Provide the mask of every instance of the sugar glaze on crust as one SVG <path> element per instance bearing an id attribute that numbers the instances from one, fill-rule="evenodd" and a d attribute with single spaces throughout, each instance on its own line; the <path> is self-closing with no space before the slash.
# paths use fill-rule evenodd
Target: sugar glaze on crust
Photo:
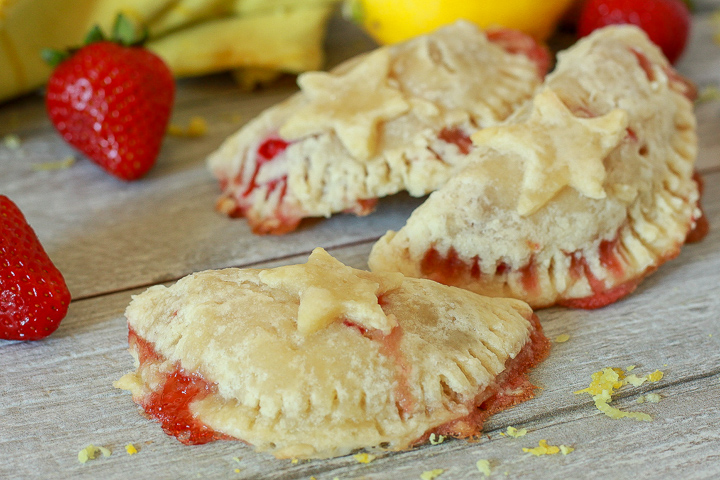
<path id="1" fill-rule="evenodd" d="M 531 96 L 549 66 L 549 54 L 525 34 L 508 30 L 480 31 L 471 23 L 459 22 L 430 34 L 396 45 L 383 47 L 350 60 L 330 72 L 309 72 L 298 77 L 301 92 L 264 112 L 228 139 L 208 160 L 208 167 L 219 180 L 223 193 L 216 206 L 229 216 L 245 216 L 256 234 L 281 234 L 294 230 L 302 218 L 328 216 L 339 211 L 365 215 L 373 210 L 378 198 L 405 190 L 415 196 L 422 196 L 439 187 L 464 160 L 471 147 L 470 134 L 478 129 L 498 124 Z"/>
<path id="2" fill-rule="evenodd" d="M 466 167 L 418 208 L 399 232 L 389 232 L 374 245 L 369 262 L 372 271 L 397 271 L 412 277 L 425 277 L 487 295 L 520 298 L 536 308 L 559 304 L 582 308 L 597 308 L 613 302 L 632 292 L 645 276 L 676 255 L 700 219 L 698 182 L 693 177 L 697 148 L 691 84 L 677 74 L 655 46 L 634 26 L 604 28 L 559 55 L 558 66 L 532 100 L 502 125 L 481 131 L 472 136 L 476 146 Z"/>
<path id="3" fill-rule="evenodd" d="M 346 267 L 318 248 L 306 264 L 268 270 L 232 269 L 202 272 L 184 278 L 171 287 L 156 286 L 135 297 L 127 309 L 130 350 L 136 361 L 136 371 L 126 375 L 115 384 L 132 392 L 134 400 L 169 433 L 188 445 L 222 439 L 239 439 L 280 458 L 321 458 L 347 454 L 361 448 L 404 449 L 425 441 L 431 433 L 466 437 L 478 434 L 487 415 L 534 396 L 525 372 L 546 356 L 549 345 L 533 312 L 523 301 L 488 298 L 426 280 L 405 278 L 397 274 L 374 274 Z M 374 302 L 365 298 L 374 291 Z"/>

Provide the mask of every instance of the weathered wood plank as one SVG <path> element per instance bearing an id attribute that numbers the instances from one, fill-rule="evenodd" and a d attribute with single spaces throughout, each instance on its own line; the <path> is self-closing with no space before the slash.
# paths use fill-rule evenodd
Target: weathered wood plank
<path id="1" fill-rule="evenodd" d="M 43 477 L 59 471 L 77 478 L 119 478 L 133 471 L 136 475 L 163 478 L 195 477 L 224 478 L 240 469 L 239 478 L 350 478 L 361 475 L 370 478 L 416 478 L 423 469 L 449 468 L 449 478 L 472 478 L 474 460 L 481 458 L 494 459 L 498 471 L 533 473 L 533 477 L 576 476 L 593 464 L 610 474 L 619 459 L 642 470 L 631 474 L 650 479 L 653 463 L 664 472 L 696 468 L 705 475 L 715 471 L 713 460 L 720 439 L 710 425 L 720 421 L 720 406 L 716 401 L 720 371 L 720 326 L 717 321 L 720 299 L 714 294 L 720 263 L 720 234 L 713 232 L 706 242 L 686 248 L 682 255 L 655 274 L 632 297 L 607 308 L 592 312 L 553 309 L 539 312 L 549 338 L 565 332 L 572 338 L 566 343 L 556 344 L 550 358 L 534 372 L 533 379 L 544 388 L 539 398 L 496 416 L 486 425 L 494 440 L 474 445 L 459 441 L 381 457 L 370 465 L 358 465 L 351 457 L 319 462 L 303 462 L 296 465 L 253 453 L 250 448 L 224 441 L 201 447 L 185 447 L 164 435 L 157 425 L 140 416 L 126 393 L 114 390 L 110 383 L 132 367 L 126 350 L 126 328 L 122 314 L 132 291 L 72 303 L 70 313 L 56 334 L 41 343 L 4 343 L 0 361 L 3 429 L 9 433 L 0 436 L 0 446 L 7 460 L 0 462 L 0 473 L 20 472 L 22 477 Z M 588 396 L 571 393 L 588 385 L 591 373 L 605 367 L 624 367 L 635 364 L 640 375 L 659 369 L 666 373 L 662 382 L 620 390 L 618 406 L 652 413 L 657 419 L 651 424 L 610 420 L 597 413 Z M 543 459 L 528 458 L 520 452 L 520 446 L 532 446 L 540 438 L 577 447 L 572 456 Z M 116 454 L 81 467 L 74 456 L 88 442 L 112 447 Z M 361 244 L 332 251 L 341 261 L 362 268 L 371 245 Z M 520 440 L 503 439 L 496 434 L 509 425 L 525 426 L 537 431 Z M 633 405 L 634 398 L 651 390 L 665 397 L 659 405 Z M 122 448 L 130 442 L 139 444 L 142 453 L 128 458 Z M 714 201 L 707 210 L 712 219 L 720 217 L 720 201 Z M 302 262 L 305 255 L 271 262 L 277 264 Z M 44 461 L 39 464 L 31 460 L 42 450 Z M 682 461 L 666 452 L 683 452 Z M 617 471 L 612 478 L 630 478 Z"/>

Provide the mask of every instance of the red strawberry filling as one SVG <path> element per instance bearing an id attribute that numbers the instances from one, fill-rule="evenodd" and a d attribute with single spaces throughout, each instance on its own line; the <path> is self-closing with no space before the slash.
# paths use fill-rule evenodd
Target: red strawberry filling
<path id="1" fill-rule="evenodd" d="M 199 400 L 216 391 L 216 385 L 205 380 L 199 373 L 188 373 L 178 365 L 171 373 L 166 374 L 164 384 L 157 390 L 153 391 L 142 399 L 140 404 L 146 414 L 160 423 L 165 433 L 175 437 L 181 442 L 186 445 L 202 444 L 221 439 L 233 439 L 228 436 L 217 432 L 198 420 L 191 411 L 190 406 L 195 400 Z M 137 352 L 140 366 L 161 361 L 162 357 L 157 353 L 151 344 L 137 335 L 134 330 L 130 329 L 128 338 L 130 349 Z"/>
<path id="2" fill-rule="evenodd" d="M 424 434 L 417 443 L 424 441 L 433 433 L 463 437 L 475 435 L 481 431 L 483 422 L 491 415 L 533 397 L 535 388 L 526 377 L 527 371 L 536 365 L 547 356 L 550 346 L 549 342 L 542 333 L 542 328 L 536 316 L 529 317 L 532 327 L 530 339 L 515 358 L 507 361 L 504 370 L 492 385 L 486 388 L 468 405 L 472 411 L 468 416 L 440 426 Z M 188 372 L 178 365 L 173 371 L 165 374 L 162 385 L 141 399 L 136 399 L 147 415 L 160 423 L 165 433 L 175 437 L 185 445 L 203 444 L 217 440 L 234 440 L 235 438 L 215 431 L 196 418 L 190 407 L 193 402 L 217 391 L 217 386 L 203 378 L 201 374 Z M 400 348 L 402 329 L 396 326 L 387 336 L 376 330 L 371 330 L 344 319 L 343 324 L 373 341 L 380 342 L 380 352 L 396 364 L 396 387 L 395 396 L 398 408 L 402 414 L 407 415 L 414 411 L 415 401 L 409 385 L 409 375 L 411 370 Z M 130 328 L 128 338 L 130 349 L 135 351 L 141 368 L 149 364 L 164 361 L 150 343 L 138 336 L 134 330 Z"/>
<path id="3" fill-rule="evenodd" d="M 380 343 L 380 353 L 393 361 L 395 368 L 395 398 L 397 407 L 403 416 L 410 414 L 413 410 L 415 402 L 411 392 L 409 377 L 411 368 L 408 364 L 400 348 L 400 344 L 403 333 L 401 326 L 396 326 L 388 335 L 384 335 L 381 330 L 368 329 L 346 319 L 343 324 L 358 331 L 362 335 L 371 340 Z M 379 303 L 383 306 L 383 302 L 379 298 Z"/>
<path id="4" fill-rule="evenodd" d="M 483 390 L 468 405 L 470 412 L 466 417 L 460 418 L 439 426 L 427 432 L 414 443 L 418 444 L 425 442 L 433 434 L 463 438 L 474 436 L 481 433 L 484 421 L 490 416 L 534 397 L 535 386 L 527 378 L 527 372 L 547 357 L 550 349 L 550 343 L 544 335 L 538 317 L 533 313 L 529 319 L 532 326 L 530 339 L 513 359 L 508 360 L 505 365 L 505 369 L 499 374 L 494 383 Z"/>
<path id="5" fill-rule="evenodd" d="M 662 68 L 669 80 L 671 88 L 682 95 L 693 101 L 697 98 L 697 88 L 693 82 L 679 74 L 676 70 L 671 67 L 664 66 Z M 637 49 L 631 48 L 632 52 L 636 57 L 640 66 L 646 74 L 648 81 L 652 82 L 656 80 L 656 76 L 654 70 L 654 64 L 648 59 L 646 55 Z"/>
<path id="6" fill-rule="evenodd" d="M 538 75 L 540 78 L 544 77 L 550 68 L 552 60 L 548 49 L 538 43 L 531 37 L 519 31 L 515 30 L 499 28 L 486 30 L 488 40 L 502 47 L 508 52 L 512 54 L 522 54 L 536 64 Z"/>
<path id="7" fill-rule="evenodd" d="M 472 140 L 468 134 L 458 127 L 454 127 L 452 128 L 443 128 L 439 134 L 440 139 L 448 143 L 456 145 L 462 154 L 466 155 L 470 152 L 472 145 Z"/>
<path id="8" fill-rule="evenodd" d="M 223 191 L 227 191 L 229 186 L 234 193 L 231 199 L 227 196 L 220 199 L 217 206 L 218 210 L 232 217 L 246 217 L 255 234 L 268 234 L 281 235 L 295 230 L 306 213 L 284 201 L 287 193 L 287 174 L 262 182 L 258 180 L 261 169 L 267 164 L 280 158 L 291 144 L 275 135 L 262 142 L 255 153 L 252 173 L 248 176 L 245 170 L 251 162 L 244 162 L 239 173 L 232 180 L 220 179 L 220 185 Z M 376 198 L 358 200 L 344 212 L 359 215 L 366 215 L 374 211 L 377 202 Z M 273 213 L 269 214 L 264 213 L 259 215 L 254 212 L 254 207 L 267 201 L 272 201 L 275 205 Z M 260 187 L 264 189 L 264 195 L 260 196 L 255 194 Z"/>
<path id="9" fill-rule="evenodd" d="M 593 292 L 589 297 L 570 299 L 558 299 L 557 303 L 571 308 L 594 309 L 608 305 L 624 297 L 634 291 L 641 281 L 657 267 L 653 267 L 631 279 L 609 288 L 592 273 L 585 258 L 577 251 L 571 257 L 570 275 L 575 281 L 585 276 Z M 452 246 L 444 257 L 432 246 L 425 254 L 420 265 L 422 276 L 447 285 L 467 286 L 468 278 L 479 280 L 482 275 L 479 268 L 479 260 L 477 256 L 469 263 L 461 259 Z M 600 263 L 616 280 L 626 277 L 626 262 L 619 249 L 619 237 L 611 240 L 602 241 L 599 246 Z M 520 274 L 520 282 L 527 294 L 531 296 L 538 293 L 539 287 L 536 261 L 531 259 L 530 263 L 515 271 Z M 493 275 L 500 276 L 513 273 L 513 269 L 503 262 L 499 262 Z M 661 263 L 675 256 L 671 253 L 659 262 Z M 701 220 L 696 224 L 701 226 Z"/>

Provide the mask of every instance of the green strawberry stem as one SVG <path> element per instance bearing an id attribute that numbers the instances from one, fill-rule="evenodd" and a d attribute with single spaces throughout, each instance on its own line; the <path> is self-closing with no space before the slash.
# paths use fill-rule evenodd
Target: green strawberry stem
<path id="1" fill-rule="evenodd" d="M 121 13 L 119 13 L 116 19 L 113 27 L 111 40 L 125 46 L 139 46 L 145 43 L 148 37 L 148 30 L 144 27 L 140 28 L 127 17 Z"/>
<path id="2" fill-rule="evenodd" d="M 146 27 L 139 27 L 126 16 L 120 12 L 116 18 L 112 30 L 112 34 L 109 40 L 113 42 L 128 47 L 137 46 L 141 46 L 148 40 L 148 31 Z M 45 48 L 41 50 L 40 54 L 44 61 L 51 66 L 55 67 L 78 51 L 82 47 L 74 47 L 64 50 Z M 82 45 L 83 46 L 108 40 L 99 25 L 94 25 L 87 34 Z"/>

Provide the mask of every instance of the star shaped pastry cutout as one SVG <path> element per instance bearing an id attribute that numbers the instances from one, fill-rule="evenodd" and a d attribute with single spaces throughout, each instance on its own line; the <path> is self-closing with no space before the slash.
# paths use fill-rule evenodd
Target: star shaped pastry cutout
<path id="1" fill-rule="evenodd" d="M 401 91 L 389 84 L 390 55 L 386 48 L 368 54 L 348 71 L 341 74 L 321 72 L 310 72 L 300 75 L 298 82 L 307 100 L 286 122 L 280 129 L 279 134 L 288 140 L 292 140 L 326 131 L 333 130 L 349 152 L 354 158 L 364 161 L 372 157 L 376 150 L 378 139 L 378 123 L 397 117 L 409 110 L 409 105 Z"/>
<path id="2" fill-rule="evenodd" d="M 379 329 L 386 335 L 398 324 L 394 316 L 386 316 L 378 302 L 378 295 L 398 287 L 402 282 L 402 274 L 384 274 L 379 276 L 354 269 L 341 263 L 321 248 L 317 248 L 311 254 L 306 264 L 286 266 L 260 272 L 260 280 L 270 287 L 281 289 L 298 296 L 300 301 L 297 322 L 298 330 L 304 334 L 309 334 L 326 327 L 336 320 L 345 319 L 369 329 Z"/>
<path id="3" fill-rule="evenodd" d="M 606 175 L 604 160 L 625 136 L 628 120 L 626 111 L 616 109 L 602 116 L 591 118 L 576 117 L 553 91 L 547 88 L 535 97 L 532 111 L 528 119 L 523 123 L 503 125 L 484 129 L 472 135 L 473 142 L 502 152 L 512 154 L 524 159 L 525 167 L 517 209 L 518 213 L 524 216 L 534 213 L 549 201 L 565 186 L 570 186 L 585 196 L 595 199 L 605 198 L 606 194 L 603 185 Z"/>

